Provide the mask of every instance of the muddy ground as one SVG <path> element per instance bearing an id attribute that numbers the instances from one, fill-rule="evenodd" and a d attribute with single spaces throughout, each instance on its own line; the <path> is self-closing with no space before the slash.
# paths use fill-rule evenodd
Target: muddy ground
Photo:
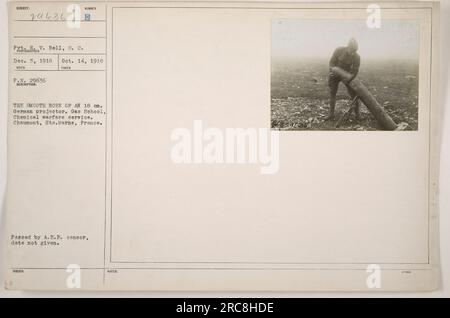
<path id="1" fill-rule="evenodd" d="M 356 121 L 353 111 L 339 127 L 335 127 L 338 120 L 349 108 L 348 104 L 349 98 L 345 86 L 340 83 L 336 105 L 336 115 L 334 121 L 324 121 L 329 111 L 329 91 L 327 82 L 328 72 L 328 60 L 312 60 L 306 61 L 287 60 L 274 62 L 272 66 L 271 91 L 271 122 L 272 128 L 283 130 L 380 130 L 381 128 L 366 107 L 361 103 L 361 119 Z M 418 68 L 417 63 L 410 61 L 393 61 L 370 61 L 362 64 L 360 69 L 359 78 L 393 119 L 397 123 L 404 122 L 408 124 L 407 130 L 418 130 Z"/>

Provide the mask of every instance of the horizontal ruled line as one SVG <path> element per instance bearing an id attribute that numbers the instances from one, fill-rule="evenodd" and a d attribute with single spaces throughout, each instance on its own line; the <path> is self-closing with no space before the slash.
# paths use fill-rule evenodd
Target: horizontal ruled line
<path id="1" fill-rule="evenodd" d="M 104 72 L 107 70 L 12 70 L 14 71 L 21 72 L 28 71 L 45 72 L 49 71 L 60 72 L 69 72 L 78 71 L 95 72 Z"/>
<path id="2" fill-rule="evenodd" d="M 14 54 L 19 55 L 106 55 L 106 53 L 66 53 L 68 52 L 60 53 L 49 53 L 31 52 L 14 52 Z"/>
<path id="3" fill-rule="evenodd" d="M 38 20 L 16 19 L 18 20 L 14 20 L 14 22 L 68 22 L 66 21 L 75 22 L 88 22 L 86 23 L 93 22 L 106 22 L 106 20 Z"/>
<path id="4" fill-rule="evenodd" d="M 101 37 L 97 36 L 15 36 L 12 38 L 81 38 L 79 39 L 92 38 L 103 39 L 107 38 L 105 36 Z"/>

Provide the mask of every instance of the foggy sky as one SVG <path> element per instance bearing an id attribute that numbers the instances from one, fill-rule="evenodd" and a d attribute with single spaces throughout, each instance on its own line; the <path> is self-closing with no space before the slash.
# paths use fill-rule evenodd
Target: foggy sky
<path id="1" fill-rule="evenodd" d="M 335 48 L 339 46 L 346 46 L 349 39 L 353 37 L 359 42 L 359 54 L 366 59 L 378 58 L 387 59 L 413 59 L 418 60 L 419 52 L 419 22 L 414 20 L 382 20 L 380 29 L 371 29 L 367 27 L 365 20 L 313 20 L 280 19 L 272 21 L 272 56 L 276 58 L 284 57 L 295 58 L 330 58 Z"/>

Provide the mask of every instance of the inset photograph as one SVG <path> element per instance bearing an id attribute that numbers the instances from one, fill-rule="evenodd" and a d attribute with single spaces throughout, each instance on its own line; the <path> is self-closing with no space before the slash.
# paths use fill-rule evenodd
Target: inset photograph
<path id="1" fill-rule="evenodd" d="M 382 20 L 379 28 L 369 28 L 364 20 L 319 20 L 275 19 L 272 23 L 271 99 L 271 128 L 279 130 L 349 130 L 358 131 L 381 130 L 418 130 L 419 52 L 419 22 L 412 20 Z"/>

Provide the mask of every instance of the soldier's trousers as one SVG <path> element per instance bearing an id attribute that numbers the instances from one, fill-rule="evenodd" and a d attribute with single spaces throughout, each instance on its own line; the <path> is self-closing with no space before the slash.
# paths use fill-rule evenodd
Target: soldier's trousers
<path id="1" fill-rule="evenodd" d="M 334 73 L 330 73 L 329 76 L 329 80 L 328 82 L 330 90 L 330 117 L 334 116 L 336 96 L 341 79 L 333 74 Z M 354 107 L 355 115 L 357 120 L 359 120 L 360 116 L 360 106 L 359 99 L 356 99 Z M 356 92 L 352 89 L 348 83 L 344 82 L 343 82 L 345 85 L 350 96 L 352 100 L 356 97 Z"/>

